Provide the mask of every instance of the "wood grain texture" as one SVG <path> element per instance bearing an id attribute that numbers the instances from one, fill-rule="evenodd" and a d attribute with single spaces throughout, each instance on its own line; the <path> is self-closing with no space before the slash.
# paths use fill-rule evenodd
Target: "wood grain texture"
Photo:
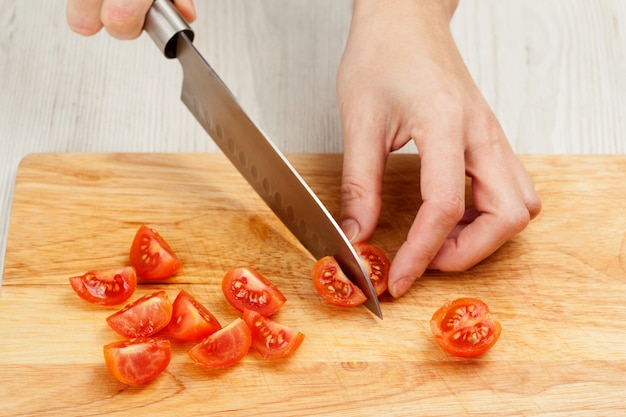
<path id="1" fill-rule="evenodd" d="M 364 308 L 344 309 L 323 303 L 309 281 L 313 260 L 220 154 L 32 154 L 23 161 L 17 175 L 0 306 L 0 405 L 3 416 L 36 415 L 173 415 L 352 416 L 375 415 L 523 415 L 528 416 L 567 415 L 582 416 L 619 415 L 626 412 L 626 306 L 626 200 L 616 197 L 626 195 L 626 156 L 523 156 L 545 206 L 530 226 L 484 262 L 464 273 L 426 273 L 401 300 L 382 296 L 382 322 Z M 93 306 L 76 297 L 66 278 L 93 268 L 107 268 L 127 264 L 128 247 L 139 224 L 146 222 L 159 230 L 185 262 L 182 271 L 168 283 L 141 285 L 132 299 L 161 287 L 174 297 L 181 288 L 191 292 L 225 324 L 238 316 L 221 295 L 220 281 L 227 268 L 250 264 L 268 276 L 289 299 L 276 319 L 307 334 L 301 349 L 289 360 L 265 361 L 251 353 L 234 368 L 212 373 L 191 363 L 184 353 L 190 345 L 174 344 L 174 359 L 165 374 L 143 388 L 126 388 L 109 375 L 102 360 L 102 345 L 119 339 L 104 321 L 117 308 Z M 504 326 L 501 339 L 487 355 L 472 361 L 445 355 L 431 336 L 428 322 L 433 312 L 446 301 L 459 296 L 476 296 L 486 301 Z M 372 240 L 393 257 L 410 225 L 419 201 L 417 155 L 392 155 L 385 177 L 382 219 Z M 335 216 L 339 212 L 340 155 L 296 154 L 287 156 Z"/>
<path id="2" fill-rule="evenodd" d="M 181 70 L 176 62 L 166 62 L 146 35 L 133 42 L 114 41 L 104 32 L 86 39 L 71 32 L 65 22 L 65 1 L 36 2 L 0 0 L 0 189 L 0 254 L 4 254 L 15 173 L 22 157 L 33 152 L 209 152 L 217 150 L 179 101 Z M 462 0 L 452 23 L 453 32 L 472 75 L 496 112 L 516 152 L 536 154 L 624 153 L 626 149 L 626 83 L 623 75 L 626 68 L 626 3 L 620 0 Z M 342 152 L 341 131 L 335 100 L 335 73 L 347 36 L 351 11 L 350 0 L 206 0 L 196 1 L 199 19 L 194 25 L 198 47 L 232 89 L 248 113 L 267 131 L 284 152 Z M 401 152 L 414 152 L 415 147 L 409 146 Z"/>

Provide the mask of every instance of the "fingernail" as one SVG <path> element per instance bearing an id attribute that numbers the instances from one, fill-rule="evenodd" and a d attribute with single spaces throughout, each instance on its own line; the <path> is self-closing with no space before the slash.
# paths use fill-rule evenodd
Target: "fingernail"
<path id="1" fill-rule="evenodd" d="M 393 284 L 390 287 L 390 292 L 393 297 L 397 298 L 401 296 L 406 293 L 411 286 L 415 280 L 415 278 L 410 276 L 406 276 L 399 279 Z"/>
<path id="2" fill-rule="evenodd" d="M 346 219 L 342 221 L 341 227 L 342 229 L 346 235 L 348 239 L 353 243 L 356 238 L 360 230 L 359 225 L 357 221 L 353 219 Z"/>

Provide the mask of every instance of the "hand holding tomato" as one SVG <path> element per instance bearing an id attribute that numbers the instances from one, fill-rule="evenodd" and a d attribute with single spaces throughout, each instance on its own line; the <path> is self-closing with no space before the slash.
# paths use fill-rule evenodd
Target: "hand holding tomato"
<path id="1" fill-rule="evenodd" d="M 524 228 L 540 212 L 540 202 L 530 177 L 512 150 L 502 129 L 485 99 L 477 88 L 458 51 L 448 25 L 456 6 L 456 1 L 369 2 L 356 0 L 354 4 L 353 18 L 348 41 L 337 76 L 338 104 L 344 132 L 344 160 L 342 184 L 342 226 L 352 242 L 365 241 L 372 235 L 380 213 L 382 180 L 386 159 L 390 152 L 400 149 L 412 138 L 421 156 L 420 191 L 423 202 L 404 242 L 393 260 L 389 275 L 389 292 L 396 297 L 401 296 L 427 268 L 449 271 L 464 270 L 484 259 Z M 472 195 L 475 208 L 465 209 L 466 175 L 472 179 Z"/>

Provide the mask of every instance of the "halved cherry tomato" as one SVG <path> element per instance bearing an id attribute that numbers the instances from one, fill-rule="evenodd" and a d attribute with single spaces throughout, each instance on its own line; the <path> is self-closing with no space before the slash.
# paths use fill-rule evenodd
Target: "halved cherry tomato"
<path id="1" fill-rule="evenodd" d="M 245 267 L 240 267 L 229 270 L 224 277 L 222 283 L 222 290 L 227 301 L 238 310 L 242 312 L 246 309 L 255 311 L 264 316 L 270 316 L 280 309 L 286 300 L 285 296 L 270 282 L 258 272 L 251 268 Z"/>
<path id="2" fill-rule="evenodd" d="M 166 369 L 171 359 L 171 349 L 170 342 L 165 339 L 132 339 L 112 343 L 104 346 L 104 356 L 106 365 L 110 372 L 121 382 L 130 385 L 138 385 L 143 384 L 154 379 Z"/>
<path id="3" fill-rule="evenodd" d="M 172 304 L 166 292 L 161 290 L 154 293 L 145 295 L 134 302 L 126 306 L 106 319 L 111 328 L 123 336 L 130 338 L 144 338 L 155 334 L 167 326 L 172 316 Z"/>
<path id="4" fill-rule="evenodd" d="M 359 255 L 364 265 L 377 296 L 379 296 L 388 288 L 388 278 L 390 265 L 390 261 L 386 254 L 378 247 L 367 242 L 355 243 L 354 248 Z"/>
<path id="5" fill-rule="evenodd" d="M 94 270 L 86 272 L 84 275 L 69 278 L 70 283 L 75 292 L 82 298 L 87 301 L 95 304 L 106 305 L 115 305 L 120 304 L 129 299 L 136 289 L 137 283 L 137 278 L 134 268 L 130 267 L 107 270 Z"/>
<path id="6" fill-rule="evenodd" d="M 251 343 L 251 332 L 249 327 L 241 318 L 237 318 L 227 326 L 209 336 L 187 352 L 193 361 L 211 369 L 219 369 L 231 366 L 238 362 L 248 353 Z"/>
<path id="7" fill-rule="evenodd" d="M 325 300 L 334 305 L 345 307 L 357 306 L 365 302 L 367 298 L 361 290 L 348 279 L 333 256 L 327 256 L 318 260 L 314 266 L 312 276 L 314 285 L 317 291 Z"/>
<path id="8" fill-rule="evenodd" d="M 445 351 L 457 356 L 470 358 L 481 355 L 490 349 L 497 341 L 501 332 L 501 323 L 490 316 L 488 306 L 483 301 L 473 298 L 460 298 L 446 303 L 435 312 L 430 323 L 432 332 L 436 340 Z"/>
<path id="9" fill-rule="evenodd" d="M 275 358 L 286 357 L 294 353 L 301 345 L 305 337 L 303 333 L 294 330 L 284 325 L 282 325 L 253 311 L 245 309 L 243 315 L 243 319 L 247 324 L 251 331 L 252 341 L 252 347 L 264 358 Z"/>
<path id="10" fill-rule="evenodd" d="M 207 337 L 222 328 L 219 322 L 211 313 L 207 308 L 200 303 L 190 294 L 182 289 L 177 296 L 173 303 L 173 308 L 172 317 L 166 329 L 167 333 L 178 340 L 187 341 L 198 341 Z"/>
<path id="11" fill-rule="evenodd" d="M 166 241 L 154 230 L 142 224 L 137 231 L 131 246 L 130 253 L 130 263 L 136 270 L 138 276 L 146 280 L 151 281 L 168 278 L 176 274 L 182 266 L 182 262 L 178 259 Z"/>

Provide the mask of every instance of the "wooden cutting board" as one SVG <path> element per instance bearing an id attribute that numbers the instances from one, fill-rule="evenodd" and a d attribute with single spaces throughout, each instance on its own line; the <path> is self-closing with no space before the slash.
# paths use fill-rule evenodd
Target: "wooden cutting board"
<path id="1" fill-rule="evenodd" d="M 309 276 L 314 261 L 266 207 L 223 156 L 218 154 L 36 154 L 25 157 L 18 170 L 8 237 L 3 286 L 0 291 L 0 414 L 4 416 L 41 415 L 228 415 L 239 416 L 356 415 L 606 415 L 626 413 L 626 156 L 524 156 L 543 202 L 543 213 L 524 231 L 483 263 L 464 273 L 428 273 L 400 300 L 382 296 L 382 322 L 363 307 L 343 309 L 326 304 L 316 293 Z M 154 227 L 167 239 L 186 265 L 167 285 L 141 285 L 131 300 L 162 287 L 173 297 L 183 288 L 194 295 L 226 325 L 239 314 L 224 301 L 219 281 L 228 268 L 243 265 L 253 266 L 273 281 L 289 299 L 275 319 L 306 334 L 306 341 L 293 357 L 283 360 L 263 360 L 252 352 L 234 368 L 213 372 L 193 364 L 184 353 L 189 345 L 175 344 L 172 362 L 164 374 L 144 387 L 126 387 L 111 376 L 104 365 L 101 346 L 121 338 L 105 325 L 105 318 L 118 308 L 93 306 L 76 297 L 67 280 L 90 269 L 126 266 L 129 245 L 141 222 Z M 445 301 L 462 296 L 476 296 L 486 301 L 504 326 L 501 339 L 487 355 L 473 360 L 455 358 L 440 350 L 428 329 L 431 314 Z M 401 243 L 420 203 L 418 181 L 419 159 L 414 155 L 391 155 L 385 180 L 383 213 L 373 241 L 393 256 Z M 290 159 L 334 215 L 339 215 L 340 155 L 289 155 Z"/>

